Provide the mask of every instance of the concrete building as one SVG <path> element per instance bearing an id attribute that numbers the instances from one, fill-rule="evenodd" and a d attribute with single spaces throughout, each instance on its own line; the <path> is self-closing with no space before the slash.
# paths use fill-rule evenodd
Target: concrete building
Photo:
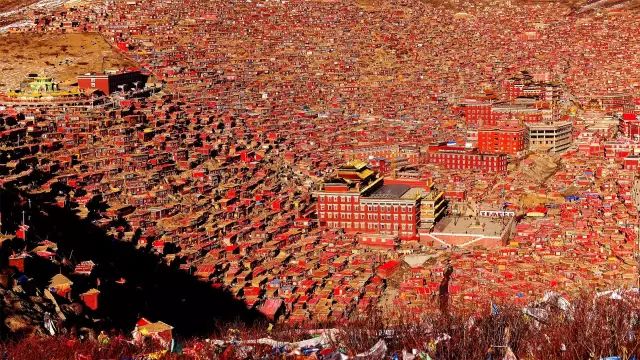
<path id="1" fill-rule="evenodd" d="M 567 121 L 563 122 L 543 123 L 526 124 L 529 130 L 529 150 L 544 150 L 556 153 L 560 153 L 566 151 L 570 146 L 572 142 L 572 131 L 573 127 L 571 121 Z"/>

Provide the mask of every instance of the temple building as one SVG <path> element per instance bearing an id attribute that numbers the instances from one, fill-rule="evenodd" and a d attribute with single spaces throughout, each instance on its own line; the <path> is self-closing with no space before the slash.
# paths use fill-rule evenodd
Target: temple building
<path id="1" fill-rule="evenodd" d="M 111 72 L 101 73 L 89 73 L 78 76 L 78 87 L 81 91 L 86 93 L 98 90 L 107 95 L 117 91 L 126 91 L 126 90 L 143 88 L 145 86 L 148 76 L 140 71 L 136 70 L 134 71 Z"/>
<path id="2" fill-rule="evenodd" d="M 390 245 L 394 240 L 418 240 L 420 232 L 428 232 L 437 221 L 443 216 L 446 209 L 446 203 L 442 192 L 435 189 L 430 179 L 383 178 L 376 172 L 370 169 L 364 161 L 352 161 L 336 170 L 336 176 L 324 182 L 321 189 L 314 194 L 317 199 L 317 213 L 320 226 L 343 229 L 347 232 L 367 234 L 367 239 L 374 242 L 378 239 Z"/>

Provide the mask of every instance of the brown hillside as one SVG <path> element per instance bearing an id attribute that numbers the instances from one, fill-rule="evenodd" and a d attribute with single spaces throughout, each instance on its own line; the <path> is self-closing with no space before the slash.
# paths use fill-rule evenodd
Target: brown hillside
<path id="1" fill-rule="evenodd" d="M 103 56 L 105 69 L 135 66 L 136 64 L 119 53 L 107 43 L 103 37 L 96 33 L 45 34 L 25 33 L 0 34 L 0 52 L 7 61 L 3 61 L 0 65 L 0 91 L 4 91 L 18 87 L 21 81 L 30 73 L 35 73 L 52 77 L 63 86 L 67 86 L 75 82 L 78 74 L 94 71 L 98 72 L 103 70 Z"/>

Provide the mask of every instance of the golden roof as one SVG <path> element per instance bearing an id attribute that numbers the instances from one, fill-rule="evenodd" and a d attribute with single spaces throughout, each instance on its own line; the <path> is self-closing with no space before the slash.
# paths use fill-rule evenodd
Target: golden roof
<path id="1" fill-rule="evenodd" d="M 55 286 L 68 285 L 72 285 L 73 283 L 70 279 L 65 276 L 61 274 L 57 274 L 51 278 L 50 283 L 49 285 L 55 287 Z"/>
<path id="2" fill-rule="evenodd" d="M 173 327 L 161 321 L 157 321 L 159 322 L 151 323 L 147 324 L 139 327 L 138 329 L 141 334 L 145 335 L 151 333 L 157 333 L 165 331 L 171 330 L 174 328 Z"/>

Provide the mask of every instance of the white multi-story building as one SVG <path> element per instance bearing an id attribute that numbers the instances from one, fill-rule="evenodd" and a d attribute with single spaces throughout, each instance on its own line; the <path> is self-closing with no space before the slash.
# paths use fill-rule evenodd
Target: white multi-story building
<path id="1" fill-rule="evenodd" d="M 530 150 L 544 150 L 556 153 L 560 153 L 566 151 L 570 146 L 572 142 L 572 124 L 569 120 L 564 122 L 536 123 L 527 124 L 529 131 L 529 146 Z"/>

